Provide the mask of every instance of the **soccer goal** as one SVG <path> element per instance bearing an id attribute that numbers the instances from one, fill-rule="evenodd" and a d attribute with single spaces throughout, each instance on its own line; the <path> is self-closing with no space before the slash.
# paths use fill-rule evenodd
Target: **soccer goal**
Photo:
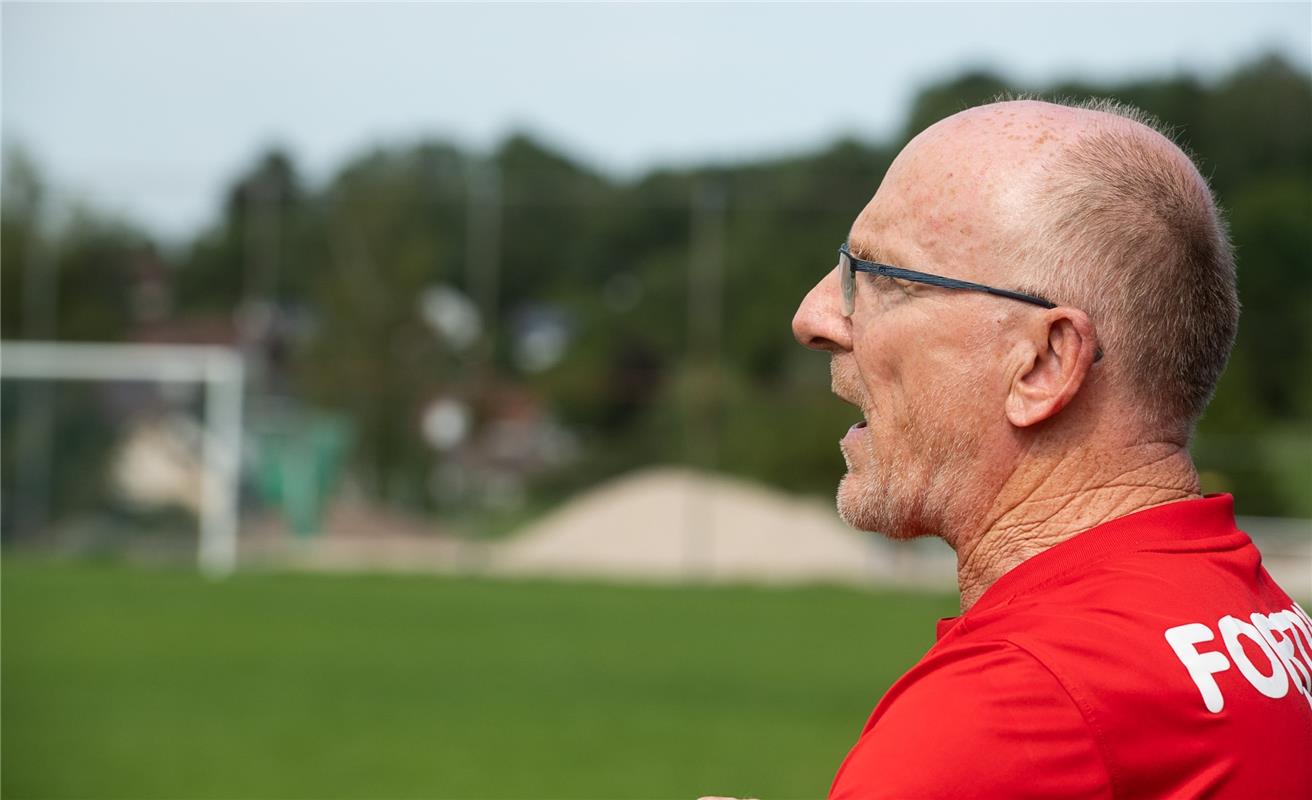
<path id="1" fill-rule="evenodd" d="M 238 476 L 241 459 L 244 367 L 240 354 L 231 348 L 213 346 L 114 344 L 21 341 L 0 341 L 0 378 L 55 381 L 146 381 L 164 383 L 197 383 L 203 387 L 200 486 L 196 505 L 199 519 L 198 565 L 204 574 L 217 579 L 229 575 L 236 566 L 239 487 Z"/>

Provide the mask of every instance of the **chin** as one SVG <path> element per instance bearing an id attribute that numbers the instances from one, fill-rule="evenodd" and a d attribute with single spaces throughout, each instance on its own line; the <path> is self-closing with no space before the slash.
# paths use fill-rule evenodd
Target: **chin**
<path id="1" fill-rule="evenodd" d="M 948 539 L 968 511 L 969 495 L 985 482 L 979 455 L 985 446 L 981 421 L 954 417 L 937 407 L 911 410 L 906 420 L 881 427 L 883 447 L 876 447 L 875 431 L 867 429 L 857 441 L 843 441 L 841 448 L 848 467 L 837 491 L 837 508 L 842 519 L 856 529 L 877 532 L 892 540 L 907 540 L 932 535 Z M 918 422 L 933 419 L 934 424 Z"/>
<path id="2" fill-rule="evenodd" d="M 900 493 L 887 481 L 879 481 L 866 476 L 857 475 L 850 471 L 840 481 L 837 494 L 837 509 L 840 517 L 851 527 L 860 530 L 879 533 L 892 540 L 910 540 L 929 533 L 914 523 L 915 515 L 913 509 L 924 504 L 921 497 L 899 497 Z"/>

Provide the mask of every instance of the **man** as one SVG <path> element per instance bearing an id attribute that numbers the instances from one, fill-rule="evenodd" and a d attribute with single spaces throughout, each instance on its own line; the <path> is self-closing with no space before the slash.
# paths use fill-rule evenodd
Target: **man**
<path id="1" fill-rule="evenodd" d="M 1232 253 L 1210 189 L 1189 158 L 1136 111 L 1109 104 L 1072 107 L 1017 100 L 970 109 L 931 126 L 904 149 L 851 229 L 837 264 L 805 297 L 792 324 L 803 345 L 830 353 L 833 391 L 861 411 L 861 419 L 840 442 L 848 467 L 838 492 L 838 510 L 850 525 L 896 538 L 940 536 L 956 550 L 962 615 L 939 623 L 937 645 L 882 698 L 833 783 L 832 798 L 1016 797 L 1312 797 L 1312 621 L 1267 575 L 1249 538 L 1235 528 L 1230 496 L 1203 496 L 1186 445 L 1231 352 L 1238 314 Z"/>

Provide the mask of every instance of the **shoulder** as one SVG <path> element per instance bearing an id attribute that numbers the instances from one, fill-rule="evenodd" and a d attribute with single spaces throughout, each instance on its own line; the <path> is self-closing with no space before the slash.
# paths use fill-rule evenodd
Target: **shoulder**
<path id="1" fill-rule="evenodd" d="M 964 643 L 935 650 L 889 690 L 834 780 L 832 798 L 991 797 L 1109 797 L 1109 778 L 1097 741 L 1079 708 L 1053 673 L 1025 649 L 1005 640 Z"/>

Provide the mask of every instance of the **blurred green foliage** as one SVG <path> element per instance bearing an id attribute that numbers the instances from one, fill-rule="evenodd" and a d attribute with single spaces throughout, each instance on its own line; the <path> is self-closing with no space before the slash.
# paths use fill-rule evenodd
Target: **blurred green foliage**
<path id="1" fill-rule="evenodd" d="M 455 394 L 472 403 L 479 423 L 493 412 L 492 399 L 508 387 L 532 397 L 580 438 L 581 460 L 533 478 L 539 496 L 563 494 L 623 468 L 656 461 L 690 462 L 763 480 L 793 490 L 830 494 L 842 466 L 836 445 L 853 412 L 828 394 L 827 359 L 793 343 L 788 324 L 800 298 L 831 264 L 833 250 L 907 138 L 938 119 L 1007 91 L 1054 97 L 1110 96 L 1141 106 L 1170 124 L 1211 180 L 1232 224 L 1244 312 L 1235 356 L 1200 431 L 1196 452 L 1209 490 L 1235 491 L 1241 514 L 1312 515 L 1312 78 L 1271 56 L 1209 83 L 1187 75 L 1106 85 L 1018 86 L 985 71 L 927 87 L 915 98 L 897 142 L 839 141 L 822 151 L 783 159 L 656 171 L 630 182 L 608 177 L 525 136 L 513 136 L 488 155 L 437 142 L 382 148 L 353 158 L 322 186 L 307 185 L 286 153 L 269 153 L 232 184 L 221 218 L 190 242 L 164 253 L 139 231 L 86 212 L 54 231 L 41 222 L 40 180 L 19 165 L 8 170 L 3 222 L 3 335 L 105 340 L 132 338 L 142 322 L 131 288 L 143 265 L 163 260 L 173 286 L 171 318 L 184 320 L 257 308 L 303 322 L 281 340 L 268 377 L 275 388 L 305 403 L 347 415 L 358 429 L 353 473 L 375 498 L 404 506 L 433 507 L 428 481 L 438 457 L 417 433 L 422 409 L 434 396 Z M 438 283 L 463 289 L 479 306 L 490 331 L 471 352 L 456 349 L 423 324 L 417 298 Z M 517 319 L 544 307 L 567 319 L 571 339 L 564 360 L 544 371 L 524 370 L 515 358 Z M 49 273 L 58 292 L 48 331 L 31 318 L 31 276 Z"/>

